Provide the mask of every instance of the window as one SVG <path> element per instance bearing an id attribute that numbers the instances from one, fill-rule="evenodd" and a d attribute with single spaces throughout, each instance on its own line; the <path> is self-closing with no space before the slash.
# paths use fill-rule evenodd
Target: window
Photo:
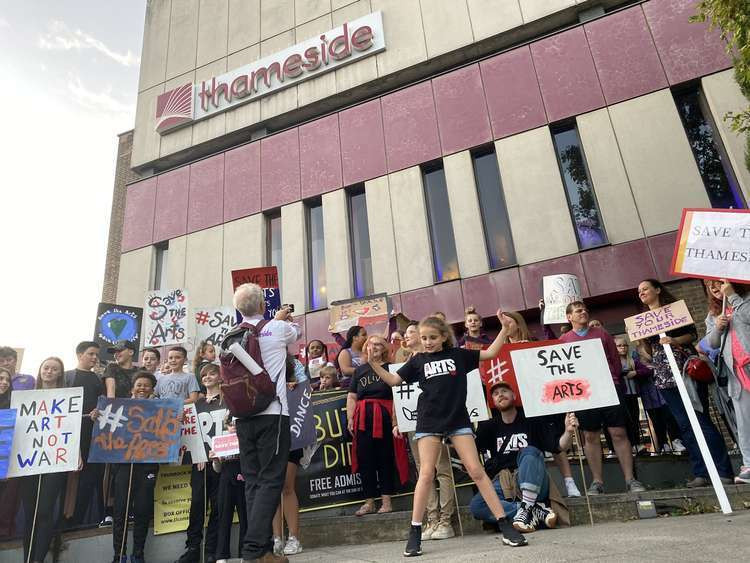
<path id="1" fill-rule="evenodd" d="M 482 220 L 490 265 L 490 269 L 498 269 L 514 265 L 516 261 L 506 205 L 504 199 L 498 165 L 494 150 L 489 149 L 472 154 L 473 164 Z"/>
<path id="2" fill-rule="evenodd" d="M 348 198 L 352 258 L 354 290 L 355 297 L 363 297 L 374 293 L 374 289 L 371 254 L 366 197 L 364 187 L 360 186 L 349 191 Z"/>
<path id="3" fill-rule="evenodd" d="M 307 217 L 308 255 L 310 310 L 321 309 L 327 307 L 326 286 L 326 268 L 324 238 L 323 210 L 321 201 L 306 205 Z"/>
<path id="4" fill-rule="evenodd" d="M 459 270 L 456 249 L 445 176 L 442 163 L 435 165 L 427 166 L 422 169 L 426 203 L 431 238 L 436 281 L 447 281 L 459 278 Z"/>
<path id="5" fill-rule="evenodd" d="M 166 241 L 155 245 L 154 261 L 153 276 L 151 282 L 151 289 L 158 290 L 167 289 L 167 267 L 168 249 L 169 243 Z"/>
<path id="6" fill-rule="evenodd" d="M 565 189 L 572 220 L 575 226 L 579 249 L 586 249 L 607 244 L 607 239 L 580 139 L 576 125 L 573 123 L 553 130 L 553 138 L 559 165 Z"/>
<path id="7" fill-rule="evenodd" d="M 274 214 L 266 216 L 267 224 L 267 250 L 266 263 L 271 266 L 275 266 L 277 270 L 279 285 L 281 288 L 282 266 L 282 241 L 281 218 L 280 211 Z"/>
<path id="8" fill-rule="evenodd" d="M 695 87 L 675 92 L 673 94 L 678 111 L 712 207 L 717 208 L 745 208 L 744 201 L 736 179 L 720 139 L 715 132 L 715 126 L 711 120 L 711 115 L 704 97 L 699 88 Z"/>

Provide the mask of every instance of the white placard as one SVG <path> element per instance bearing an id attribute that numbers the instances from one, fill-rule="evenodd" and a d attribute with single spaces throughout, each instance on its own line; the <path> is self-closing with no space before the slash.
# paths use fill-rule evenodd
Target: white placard
<path id="1" fill-rule="evenodd" d="M 580 284 L 576 276 L 572 274 L 558 274 L 543 277 L 544 319 L 544 324 L 564 324 L 568 322 L 565 311 L 567 305 L 573 302 L 582 300 L 582 296 Z"/>
<path id="2" fill-rule="evenodd" d="M 146 294 L 143 312 L 143 320 L 142 335 L 144 347 L 155 347 L 182 344 L 188 342 L 188 295 L 186 289 L 177 288 L 169 290 L 152 290 Z"/>
<path id="3" fill-rule="evenodd" d="M 188 404 L 183 406 L 183 422 L 181 434 L 181 442 L 179 460 L 181 462 L 185 452 L 191 452 L 192 463 L 204 463 L 208 461 L 204 446 L 204 439 L 195 404 Z"/>
<path id="4" fill-rule="evenodd" d="M 210 343 L 218 348 L 228 333 L 237 323 L 237 316 L 234 307 L 219 306 L 217 307 L 203 307 L 193 309 L 192 316 L 192 320 L 194 329 L 192 333 L 195 339 L 194 347 L 197 347 L 203 341 Z"/>
<path id="5" fill-rule="evenodd" d="M 218 436 L 214 436 L 212 439 L 212 451 L 218 458 L 222 458 L 239 454 L 239 445 L 236 433 L 229 433 Z"/>

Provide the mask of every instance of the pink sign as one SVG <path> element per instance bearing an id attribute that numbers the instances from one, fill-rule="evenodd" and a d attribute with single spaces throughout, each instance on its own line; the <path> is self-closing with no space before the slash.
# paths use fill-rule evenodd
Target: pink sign
<path id="1" fill-rule="evenodd" d="M 666 331 L 694 324 L 694 322 L 686 305 L 683 299 L 656 309 L 643 312 L 628 318 L 624 319 L 628 336 L 631 341 L 636 341 L 666 332 Z"/>
<path id="2" fill-rule="evenodd" d="M 212 437 L 212 450 L 217 457 L 221 458 L 240 454 L 239 453 L 239 447 L 237 435 L 234 433 Z"/>

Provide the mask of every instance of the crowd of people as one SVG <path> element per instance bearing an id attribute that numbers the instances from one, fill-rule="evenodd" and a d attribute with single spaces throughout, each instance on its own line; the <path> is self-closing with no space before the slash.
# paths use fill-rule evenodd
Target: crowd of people
<path id="1" fill-rule="evenodd" d="M 279 310 L 272 321 L 264 321 L 264 292 L 255 284 L 244 284 L 235 291 L 234 304 L 246 326 L 262 327 L 258 341 L 263 365 L 275 386 L 275 398 L 266 409 L 251 417 L 225 418 L 225 427 L 237 433 L 240 455 L 221 459 L 208 450 L 209 463 L 193 463 L 188 452 L 181 463 L 191 464 L 191 505 L 184 552 L 177 563 L 224 562 L 233 554 L 230 542 L 233 513 L 239 515 L 240 545 L 236 547 L 243 561 L 282 561 L 302 551 L 296 479 L 304 451 L 290 449 L 288 391 L 307 381 L 317 393 L 345 389 L 347 425 L 352 441 L 352 471 L 360 473 L 364 500 L 355 513 L 357 517 L 392 512 L 392 497 L 409 477 L 409 451 L 418 471 L 405 556 L 421 555 L 423 541 L 453 537 L 457 502 L 451 457 L 453 451 L 477 489 L 470 503 L 471 514 L 501 535 L 504 544 L 515 547 L 527 544 L 526 533 L 570 522 L 564 498 L 580 496 L 566 455 L 579 431 L 591 478 L 586 494 L 604 494 L 602 437 L 619 464 L 629 493 L 646 491 L 635 475 L 634 456 L 647 451 L 643 442 L 641 406 L 650 430 L 651 455 L 686 452 L 694 474 L 687 487 L 707 486 L 709 476 L 670 367 L 665 345 L 669 344 L 686 383 L 693 408 L 723 483 L 750 483 L 750 286 L 706 279 L 704 284 L 709 312 L 701 341 L 694 324 L 631 344 L 625 335 L 613 336 L 591 316 L 584 301 L 570 302 L 565 313 L 569 324 L 556 333 L 544 325 L 544 337 L 567 342 L 595 339 L 602 341 L 610 372 L 597 375 L 611 378 L 620 399 L 619 405 L 547 417 L 527 418 L 510 383 L 495 380 L 488 390 L 492 417 L 472 425 L 466 408 L 467 376 L 482 361 L 496 358 L 505 344 L 536 340 L 519 312 L 497 311 L 497 334 L 485 333 L 484 320 L 473 308 L 467 309 L 461 337 L 456 339 L 453 328 L 439 311 L 398 331 L 392 322 L 383 334 L 369 334 L 362 326 L 354 326 L 344 335 L 332 335 L 339 350 L 334 356 L 323 340 L 309 340 L 298 358 L 288 352 L 302 334 L 288 307 Z M 159 348 L 144 348 L 137 366 L 133 344 L 120 340 L 108 350 L 115 359 L 101 369 L 99 345 L 87 340 L 76 346 L 76 367 L 66 371 L 61 359 L 52 356 L 41 363 L 36 377 L 18 373 L 16 350 L 0 346 L 0 409 L 9 408 L 13 391 L 82 386 L 81 462 L 77 471 L 0 481 L 0 535 L 13 536 L 17 507 L 21 506 L 25 561 L 43 562 L 59 530 L 101 520 L 101 526 L 112 525 L 114 562 L 127 561 L 127 529 L 134 531 L 130 562 L 142 563 L 159 466 L 154 464 L 100 464 L 87 462 L 98 398 L 178 398 L 204 412 L 224 409 L 218 348 L 209 343 L 199 344 L 189 372 L 187 351 L 181 346 L 170 347 L 163 362 Z M 735 476 L 725 441 L 709 412 L 709 383 L 689 377 L 698 361 L 710 368 L 718 385 L 726 388 L 726 418 L 743 459 Z M 414 432 L 401 433 L 394 410 L 392 386 L 417 382 L 421 389 Z M 638 284 L 637 296 L 643 310 L 652 310 L 676 301 L 666 286 L 650 278 Z M 559 491 L 547 472 L 546 457 L 552 455 L 563 477 L 564 490 Z"/>

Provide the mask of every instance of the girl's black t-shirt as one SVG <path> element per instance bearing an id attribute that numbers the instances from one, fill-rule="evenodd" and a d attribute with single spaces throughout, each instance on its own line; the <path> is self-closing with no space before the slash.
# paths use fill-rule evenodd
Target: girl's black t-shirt
<path id="1" fill-rule="evenodd" d="M 465 406 L 467 391 L 467 374 L 479 367 L 480 351 L 457 348 L 452 348 L 434 353 L 417 353 L 403 366 L 398 371 L 398 375 L 407 383 L 418 382 L 422 392 L 418 400 L 416 433 L 444 433 L 471 426 L 470 418 Z"/>
<path id="2" fill-rule="evenodd" d="M 393 399 L 391 387 L 382 380 L 372 369 L 369 364 L 364 364 L 356 368 L 349 387 L 349 392 L 357 394 L 357 400 L 366 399 Z M 388 372 L 388 362 L 381 366 Z"/>

